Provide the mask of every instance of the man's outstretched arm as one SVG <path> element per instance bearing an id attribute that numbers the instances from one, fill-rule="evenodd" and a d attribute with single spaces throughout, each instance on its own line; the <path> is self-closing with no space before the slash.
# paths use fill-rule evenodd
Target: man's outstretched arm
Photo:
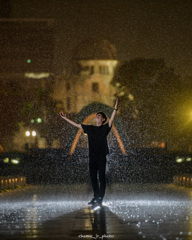
<path id="1" fill-rule="evenodd" d="M 117 97 L 114 109 L 108 124 L 109 124 L 109 127 L 111 127 L 115 117 L 116 113 L 118 109 L 118 99 Z"/>
<path id="2" fill-rule="evenodd" d="M 77 123 L 73 121 L 68 118 L 67 118 L 66 114 L 64 114 L 61 110 L 60 115 L 61 117 L 72 125 L 81 129 L 82 129 L 82 128 L 81 124 L 77 124 Z"/>

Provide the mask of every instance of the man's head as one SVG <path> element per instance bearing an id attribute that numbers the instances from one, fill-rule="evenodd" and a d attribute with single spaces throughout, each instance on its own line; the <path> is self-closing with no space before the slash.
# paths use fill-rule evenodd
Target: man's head
<path id="1" fill-rule="evenodd" d="M 95 120 L 96 122 L 100 122 L 101 121 L 103 125 L 107 120 L 107 119 L 106 115 L 102 112 L 98 112 L 96 115 Z"/>

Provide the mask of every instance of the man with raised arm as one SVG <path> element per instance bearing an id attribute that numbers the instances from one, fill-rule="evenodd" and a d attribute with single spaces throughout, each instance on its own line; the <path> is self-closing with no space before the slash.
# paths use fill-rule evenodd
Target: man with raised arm
<path id="1" fill-rule="evenodd" d="M 117 98 L 115 105 L 112 115 L 108 122 L 106 123 L 107 119 L 106 115 L 102 112 L 98 112 L 95 117 L 95 126 L 91 125 L 89 125 L 79 124 L 71 120 L 62 112 L 60 112 L 60 116 L 65 120 L 74 126 L 84 130 L 84 134 L 85 132 L 88 136 L 89 150 L 89 169 L 91 181 L 92 186 L 94 194 L 93 199 L 87 204 L 92 205 L 102 205 L 102 201 L 105 194 L 106 182 L 105 178 L 106 162 L 106 156 L 109 152 L 109 150 L 107 140 L 107 136 L 109 133 L 111 129 L 114 118 L 118 109 L 118 100 Z M 99 183 L 101 184 L 98 184 L 97 175 L 99 172 Z"/>

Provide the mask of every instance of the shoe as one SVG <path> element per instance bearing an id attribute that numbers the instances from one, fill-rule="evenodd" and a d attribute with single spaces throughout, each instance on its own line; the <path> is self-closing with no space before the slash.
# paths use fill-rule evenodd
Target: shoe
<path id="1" fill-rule="evenodd" d="M 102 206 L 102 204 L 103 198 L 99 197 L 97 201 L 100 206 Z"/>
<path id="2" fill-rule="evenodd" d="M 88 201 L 88 205 L 91 206 L 99 202 L 96 200 L 98 199 L 94 198 L 89 202 Z"/>
<path id="3" fill-rule="evenodd" d="M 101 206 L 98 202 L 92 205 L 92 209 L 93 211 L 97 211 L 97 210 L 101 209 Z"/>

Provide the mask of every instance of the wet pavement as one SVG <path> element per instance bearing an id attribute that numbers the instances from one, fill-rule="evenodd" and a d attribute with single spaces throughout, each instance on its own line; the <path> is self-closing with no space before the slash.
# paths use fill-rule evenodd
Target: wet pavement
<path id="1" fill-rule="evenodd" d="M 87 205 L 87 201 L 91 199 L 92 195 L 90 186 L 83 184 L 72 184 L 74 185 L 29 186 L 24 189 L 0 194 L 0 239 L 62 239 L 66 240 L 75 239 L 113 239 L 117 240 L 140 239 L 173 239 L 177 240 L 186 239 L 192 239 L 192 190 L 188 188 L 182 188 L 171 185 L 132 184 L 118 184 L 108 185 L 104 202 L 104 206 L 100 210 L 94 211 Z"/>

